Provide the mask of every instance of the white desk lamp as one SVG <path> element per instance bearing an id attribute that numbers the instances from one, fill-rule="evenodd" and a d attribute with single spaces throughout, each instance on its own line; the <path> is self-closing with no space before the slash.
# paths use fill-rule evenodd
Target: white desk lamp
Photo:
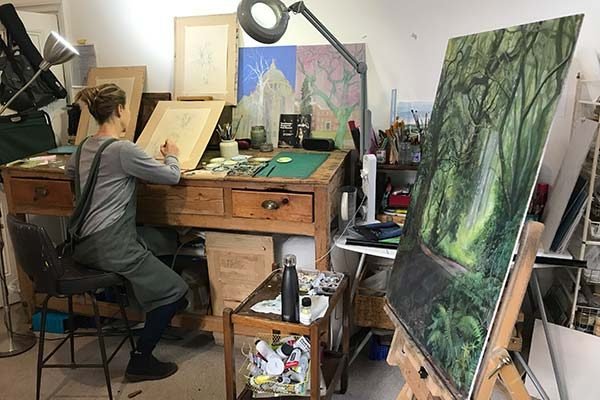
<path id="1" fill-rule="evenodd" d="M 28 350 L 34 346 L 36 342 L 36 336 L 31 334 L 16 333 L 13 329 L 12 317 L 3 256 L 3 252 L 4 244 L 2 238 L 2 231 L 3 227 L 0 220 L 0 294 L 3 300 L 4 312 L 4 322 L 6 327 L 8 338 L 8 349 L 0 349 L 0 358 L 14 356 L 22 353 Z M 25 85 L 20 90 L 16 92 L 6 104 L 0 108 L 1 115 L 15 99 L 44 71 L 48 70 L 51 66 L 62 64 L 70 60 L 75 56 L 79 54 L 76 49 L 57 33 L 53 31 L 47 37 L 43 52 L 43 59 L 39 66 L 39 69 Z"/>

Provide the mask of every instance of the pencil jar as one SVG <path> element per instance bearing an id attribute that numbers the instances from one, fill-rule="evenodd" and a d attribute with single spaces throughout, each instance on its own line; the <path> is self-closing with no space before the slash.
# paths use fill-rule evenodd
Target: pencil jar
<path id="1" fill-rule="evenodd" d="M 258 126 L 252 126 L 251 129 L 251 140 L 252 148 L 256 149 L 260 149 L 261 145 L 265 144 L 267 142 L 266 131 L 264 126 L 260 125 Z"/>
<path id="2" fill-rule="evenodd" d="M 220 143 L 220 152 L 222 157 L 228 160 L 235 156 L 239 155 L 239 151 L 238 144 L 235 140 L 222 140 Z"/>

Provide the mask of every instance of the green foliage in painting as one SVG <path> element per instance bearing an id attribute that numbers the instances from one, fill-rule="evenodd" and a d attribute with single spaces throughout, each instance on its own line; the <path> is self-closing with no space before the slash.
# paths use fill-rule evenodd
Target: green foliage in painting
<path id="1" fill-rule="evenodd" d="M 397 313 L 437 364 L 442 368 L 459 392 L 465 393 L 471 385 L 502 287 L 527 207 L 548 133 L 577 39 L 583 16 L 573 16 L 456 38 L 449 41 L 430 125 L 430 135 L 423 139 L 423 157 L 409 212 L 402 249 L 410 248 L 408 257 L 399 253 L 391 279 L 388 298 Z"/>

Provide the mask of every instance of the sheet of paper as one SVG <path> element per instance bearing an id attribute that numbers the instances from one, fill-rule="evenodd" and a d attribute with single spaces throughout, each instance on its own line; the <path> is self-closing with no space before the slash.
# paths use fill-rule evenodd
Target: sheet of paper
<path id="1" fill-rule="evenodd" d="M 79 56 L 74 58 L 71 62 L 71 69 L 72 73 L 71 77 L 73 87 L 81 87 L 86 86 L 89 69 L 97 66 L 95 47 L 92 43 L 88 45 L 78 45 L 74 47 L 79 51 Z"/>
<path id="2" fill-rule="evenodd" d="M 171 109 L 167 110 L 158 125 L 153 136 L 145 150 L 148 154 L 152 155 L 156 158 L 162 158 L 160 151 L 160 146 L 164 144 L 167 139 L 173 140 L 176 143 L 180 150 L 179 158 L 182 163 L 189 159 L 198 139 L 198 135 L 203 131 L 205 125 L 211 109 L 187 109 Z"/>
<path id="3" fill-rule="evenodd" d="M 185 27 L 185 42 L 184 93 L 225 93 L 227 89 L 227 53 L 228 25 L 214 25 L 210 26 L 193 26 Z"/>
<path id="4" fill-rule="evenodd" d="M 558 363 L 565 378 L 569 400 L 595 400 L 600 399 L 600 385 L 595 384 L 600 366 L 600 337 L 553 324 L 549 324 L 549 330 L 556 345 Z M 529 365 L 551 400 L 559 400 L 559 395 L 548 349 L 546 338 L 541 320 L 536 320 L 533 335 L 529 361 Z M 526 384 L 527 389 L 531 395 L 540 398 L 531 380 L 527 377 Z"/>

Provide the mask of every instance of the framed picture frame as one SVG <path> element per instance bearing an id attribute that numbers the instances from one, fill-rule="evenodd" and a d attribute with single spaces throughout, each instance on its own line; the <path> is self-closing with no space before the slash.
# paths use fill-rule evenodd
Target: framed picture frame
<path id="1" fill-rule="evenodd" d="M 210 140 L 226 102 L 220 99 L 219 101 L 160 101 L 154 111 L 136 143 L 149 154 L 157 159 L 161 159 L 160 147 L 168 139 L 173 140 L 180 149 L 179 160 L 181 169 L 187 170 L 196 168 Z"/>
<path id="2" fill-rule="evenodd" d="M 131 117 L 128 125 L 126 129 L 122 134 L 121 139 L 125 139 L 133 141 L 142 94 L 146 76 L 146 66 L 127 66 L 123 67 L 99 67 L 91 68 L 88 75 L 87 84 L 88 87 L 108 83 L 114 83 L 123 89 L 126 93 L 126 105 L 129 109 Z M 88 136 L 94 133 L 98 127 L 86 106 L 82 106 L 81 114 L 78 126 L 75 144 L 78 144 Z"/>
<path id="3" fill-rule="evenodd" d="M 175 47 L 174 96 L 175 100 L 203 96 L 209 96 L 216 100 L 224 100 L 229 105 L 237 105 L 237 99 L 238 38 L 238 23 L 236 14 L 186 17 L 175 17 Z"/>

